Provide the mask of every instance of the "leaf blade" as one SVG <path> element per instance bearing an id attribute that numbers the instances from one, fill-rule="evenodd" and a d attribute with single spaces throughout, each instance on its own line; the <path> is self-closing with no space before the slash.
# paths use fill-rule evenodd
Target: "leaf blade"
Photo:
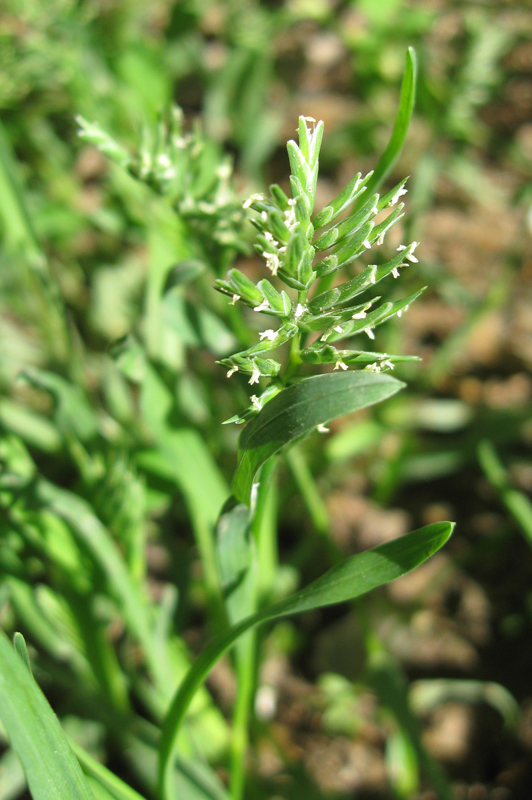
<path id="1" fill-rule="evenodd" d="M 171 790 L 168 780 L 170 772 L 172 754 L 180 724 L 195 693 L 213 666 L 241 635 L 255 626 L 290 615 L 353 599 L 409 572 L 432 555 L 447 542 L 454 528 L 454 523 L 442 522 L 430 525 L 352 557 L 334 567 L 302 591 L 247 618 L 215 638 L 205 649 L 190 669 L 175 695 L 163 725 L 159 749 L 160 757 L 160 790 L 162 798 L 168 798 Z"/>
<path id="2" fill-rule="evenodd" d="M 389 375 L 357 371 L 330 373 L 314 376 L 287 388 L 265 405 L 261 412 L 246 426 L 240 438 L 238 464 L 233 483 L 233 493 L 240 502 L 249 505 L 254 476 L 261 465 L 284 446 L 308 434 L 316 427 L 340 416 L 363 408 L 388 398 L 403 388 L 404 384 Z"/>
<path id="3" fill-rule="evenodd" d="M 392 169 L 399 155 L 405 141 L 415 102 L 415 98 L 417 75 L 417 60 L 415 51 L 413 47 L 409 47 L 407 51 L 405 69 L 401 89 L 399 106 L 392 133 L 389 142 L 376 167 L 366 187 L 366 191 L 364 196 L 368 196 L 376 191 L 382 184 Z"/>
<path id="4" fill-rule="evenodd" d="M 4 633 L 0 631 L 0 716 L 6 728 L 13 748 L 22 762 L 27 778 L 30 791 L 34 800 L 95 800 L 55 715 L 26 666 L 14 649 Z"/>

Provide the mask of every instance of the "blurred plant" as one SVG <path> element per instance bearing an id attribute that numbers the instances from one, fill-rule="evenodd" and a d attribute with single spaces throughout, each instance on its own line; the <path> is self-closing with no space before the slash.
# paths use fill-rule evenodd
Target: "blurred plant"
<path id="1" fill-rule="evenodd" d="M 160 798 L 226 799 L 227 791 L 205 760 L 221 756 L 229 736 L 224 718 L 202 683 L 215 662 L 235 643 L 236 698 L 230 742 L 231 800 L 241 800 L 245 785 L 245 761 L 259 658 L 256 627 L 291 615 L 356 598 L 410 571 L 444 545 L 454 525 L 438 522 L 340 562 L 314 582 L 290 596 L 275 591 L 279 571 L 274 474 L 277 454 L 341 415 L 373 405 L 397 393 L 404 385 L 386 372 L 410 357 L 334 348 L 334 343 L 373 328 L 405 309 L 420 293 L 373 308 L 374 299 L 359 303 L 357 297 L 414 260 L 416 243 L 399 247 L 397 256 L 380 266 L 371 265 L 343 285 L 331 286 L 339 270 L 384 241 L 385 234 L 402 215 L 404 180 L 381 198 L 376 192 L 388 174 L 404 141 L 414 100 L 415 58 L 409 51 L 399 111 L 390 142 L 373 174 L 356 176 L 339 196 L 313 218 L 322 124 L 300 118 L 299 145 L 289 142 L 292 198 L 273 185 L 268 198 L 254 196 L 243 205 L 256 211 L 257 247 L 270 270 L 288 288 L 279 292 L 268 279 L 255 284 L 237 269 L 221 278 L 238 252 L 246 252 L 245 213 L 231 186 L 231 166 L 197 129 L 185 135 L 180 110 L 154 129 L 146 127 L 140 147 L 133 155 L 96 124 L 80 120 L 82 136 L 130 174 L 122 184 L 123 197 L 142 217 L 147 196 L 158 198 L 150 232 L 152 252 L 142 319 L 132 318 L 130 333 L 102 358 L 107 373 L 98 403 L 92 401 L 76 337 L 67 369 L 25 369 L 24 387 L 39 396 L 50 415 L 18 413 L 17 405 L 0 407 L 1 423 L 7 430 L 1 445 L 0 503 L 3 511 L 0 551 L 2 622 L 13 628 L 15 614 L 42 654 L 38 661 L 61 686 L 66 707 L 97 721 L 147 791 Z M 33 664 L 21 635 L 15 636 L 15 653 L 0 635 L 0 713 L 35 800 L 87 800 L 91 797 L 139 800 L 139 793 L 96 761 L 83 745 L 70 745 L 27 668 Z M 186 365 L 186 347 L 208 348 L 230 372 L 246 373 L 252 386 L 265 376 L 274 380 L 237 421 L 249 420 L 240 438 L 232 497 L 214 458 L 209 437 L 210 377 Z M 173 518 L 167 551 L 174 555 L 176 528 L 190 524 L 203 569 L 193 586 L 214 637 L 194 663 L 174 619 L 195 609 L 181 572 L 188 572 L 188 557 L 175 556 L 176 573 L 161 589 L 148 574 L 146 539 L 153 509 L 167 511 L 177 488 L 185 506 Z M 239 305 L 216 307 L 201 280 L 207 264 L 217 276 L 217 288 L 245 306 L 280 319 L 281 327 L 262 332 L 258 345 L 247 346 L 253 331 Z M 5 177 L 29 255 L 37 251 L 25 207 L 6 168 Z M 299 374 L 304 365 L 336 364 L 336 372 L 305 377 Z M 290 354 L 283 372 L 279 361 L 262 357 L 290 341 Z M 54 457 L 42 467 L 22 440 Z M 63 331 L 73 330 L 64 304 L 55 306 Z M 188 302 L 184 291 L 193 284 L 201 302 Z M 299 467 L 307 481 L 312 479 L 304 460 Z M 238 341 L 245 349 L 227 357 Z M 55 286 L 51 270 L 46 285 Z"/>

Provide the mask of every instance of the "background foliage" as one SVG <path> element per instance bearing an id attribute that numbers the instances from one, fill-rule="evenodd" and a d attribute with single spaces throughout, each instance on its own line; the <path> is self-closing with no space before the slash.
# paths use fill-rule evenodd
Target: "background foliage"
<path id="1" fill-rule="evenodd" d="M 258 582 L 263 599 L 280 600 L 342 557 L 394 538 L 410 528 L 451 517 L 459 524 L 450 546 L 424 567 L 368 600 L 356 613 L 346 607 L 277 623 L 264 637 L 248 774 L 249 797 L 413 797 L 431 784 L 440 795 L 508 800 L 530 797 L 532 730 L 530 633 L 532 625 L 532 514 L 526 494 L 532 488 L 530 403 L 532 392 L 531 263 L 532 61 L 530 9 L 523 3 L 290 0 L 286 2 L 184 0 L 180 2 L 5 0 L 0 17 L 0 230 L 1 474 L 0 621 L 4 630 L 24 632 L 35 674 L 71 738 L 148 797 L 155 787 L 157 724 L 190 660 L 223 622 L 210 536 L 235 466 L 238 427 L 220 424 L 249 404 L 248 386 L 213 363 L 256 340 L 212 286 L 234 262 L 254 280 L 266 273 L 250 247 L 254 230 L 243 220 L 242 199 L 289 174 L 285 147 L 301 112 L 326 122 L 316 208 L 326 204 L 356 173 L 371 170 L 388 139 L 397 105 L 406 47 L 415 45 L 420 63 L 417 105 L 407 141 L 388 188 L 410 174 L 407 217 L 395 243 L 420 239 L 419 264 L 404 277 L 404 290 L 430 287 L 403 319 L 378 329 L 380 349 L 423 356 L 423 365 L 405 364 L 396 370 L 409 388 L 385 404 L 336 422 L 326 439 L 315 436 L 286 457 L 263 517 L 266 530 L 279 516 L 280 552 L 264 534 Z M 183 800 L 222 797 L 230 758 L 242 758 L 246 743 L 230 742 L 228 721 L 235 698 L 234 668 L 224 660 L 192 704 L 181 748 L 188 757 L 174 777 Z M 196 132 L 183 149 L 183 169 L 195 174 L 189 192 L 174 192 L 155 163 L 142 184 L 78 135 L 77 115 L 107 130 L 128 156 L 160 145 L 173 102 L 183 108 L 182 133 Z M 15 798 L 26 790 L 21 768 L 7 744 L 0 761 L 0 799 Z M 234 192 L 225 154 L 236 164 Z M 451 775 L 452 791 L 438 760 Z"/>

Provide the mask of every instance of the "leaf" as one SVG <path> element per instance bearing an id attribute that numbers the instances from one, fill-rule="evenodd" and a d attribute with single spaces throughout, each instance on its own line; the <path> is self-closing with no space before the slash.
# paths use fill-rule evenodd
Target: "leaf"
<path id="1" fill-rule="evenodd" d="M 94 800 L 76 759 L 71 750 L 57 718 L 26 666 L 15 651 L 4 633 L 0 631 L 0 716 L 7 730 L 11 744 L 21 761 L 24 768 L 33 800 Z"/>
<path id="2" fill-rule="evenodd" d="M 251 616 L 219 635 L 209 644 L 190 669 L 173 700 L 163 725 L 159 749 L 160 757 L 160 798 L 168 798 L 173 750 L 180 724 L 195 693 L 214 665 L 242 634 L 256 626 L 291 615 L 354 599 L 407 573 L 423 562 L 445 544 L 452 532 L 454 523 L 440 522 L 425 527 L 350 558 L 336 566 L 298 593 Z M 346 373 L 343 377 L 358 373 Z"/>
<path id="3" fill-rule="evenodd" d="M 409 47 L 407 51 L 405 70 L 401 87 L 400 103 L 391 137 L 389 142 L 376 167 L 366 187 L 365 197 L 374 193 L 382 184 L 392 169 L 399 155 L 405 140 L 414 106 L 417 74 L 417 61 L 414 48 Z"/>
<path id="4" fill-rule="evenodd" d="M 238 464 L 233 483 L 233 493 L 240 502 L 249 505 L 251 489 L 255 475 L 261 465 L 284 446 L 308 434 L 316 427 L 343 415 L 361 409 L 390 397 L 401 389 L 404 384 L 388 375 L 381 375 L 355 371 L 335 374 L 331 373 L 307 378 L 298 384 L 290 386 L 270 401 L 242 432 L 239 442 L 239 453 Z"/>
<path id="5" fill-rule="evenodd" d="M 73 742 L 71 746 L 86 774 L 92 779 L 94 783 L 106 790 L 107 794 L 115 800 L 146 800 L 142 796 L 90 755 L 85 749 Z"/>

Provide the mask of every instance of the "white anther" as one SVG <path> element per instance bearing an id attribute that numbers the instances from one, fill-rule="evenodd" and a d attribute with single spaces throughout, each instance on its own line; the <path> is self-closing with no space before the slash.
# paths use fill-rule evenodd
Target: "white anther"
<path id="1" fill-rule="evenodd" d="M 335 365 L 334 370 L 341 369 L 345 372 L 348 368 L 348 366 L 340 359 L 338 359 Z"/>
<path id="2" fill-rule="evenodd" d="M 266 222 L 268 218 L 268 215 L 266 211 L 264 210 L 263 210 L 260 215 L 263 222 Z"/>
<path id="3" fill-rule="evenodd" d="M 280 266 L 280 262 L 277 254 L 264 251 L 262 255 L 265 259 L 267 268 L 271 270 L 272 276 L 276 276 Z"/>
<path id="4" fill-rule="evenodd" d="M 372 329 L 368 327 L 364 329 L 369 338 L 373 340 L 375 339 L 375 335 Z"/>
<path id="5" fill-rule="evenodd" d="M 365 310 L 362 310 L 358 312 L 354 314 L 353 314 L 351 318 L 355 320 L 360 319 L 365 319 L 367 315 Z"/>
<path id="6" fill-rule="evenodd" d="M 297 320 L 308 310 L 306 306 L 300 303 L 298 303 L 296 307 L 295 314 L 295 320 Z"/>
<path id="7" fill-rule="evenodd" d="M 250 385 L 257 384 L 259 383 L 259 379 L 261 374 L 254 361 L 251 363 L 253 364 L 253 368 L 251 376 L 248 382 Z"/>
<path id="8" fill-rule="evenodd" d="M 372 246 L 368 239 L 365 239 L 363 243 L 363 246 L 367 249 L 371 249 Z"/>
<path id="9" fill-rule="evenodd" d="M 383 231 L 378 237 L 376 241 L 376 245 L 378 246 L 382 246 L 384 242 L 384 239 L 386 231 Z"/>
<path id="10" fill-rule="evenodd" d="M 243 204 L 243 208 L 246 209 L 250 208 L 253 204 L 255 202 L 257 202 L 264 201 L 264 197 L 262 194 L 258 193 L 256 194 L 252 194 Z"/>
<path id="11" fill-rule="evenodd" d="M 227 373 L 227 378 L 230 378 L 234 373 L 238 372 L 239 369 L 238 366 L 232 366 Z"/>
<path id="12" fill-rule="evenodd" d="M 231 305 L 235 305 L 241 298 L 241 296 L 237 294 L 233 294 L 232 299 L 230 302 Z"/>
<path id="13" fill-rule="evenodd" d="M 342 334 L 343 332 L 343 328 L 339 325 L 334 328 L 334 329 L 337 333 Z"/>
<path id="14" fill-rule="evenodd" d="M 268 339 L 270 341 L 274 341 L 278 334 L 276 330 L 270 329 L 268 329 L 264 331 L 259 333 L 260 342 L 264 339 Z"/>
<path id="15" fill-rule="evenodd" d="M 259 411 L 262 409 L 262 400 L 255 395 L 253 395 L 250 397 L 253 407 Z"/>
<path id="16" fill-rule="evenodd" d="M 415 241 L 411 243 L 410 248 L 410 252 L 406 253 L 406 258 L 413 263 L 418 263 L 418 259 L 413 254 L 413 253 L 419 244 L 419 242 Z"/>
<path id="17" fill-rule="evenodd" d="M 369 364 L 363 370 L 376 373 L 380 373 L 382 368 L 377 362 L 373 362 L 375 363 Z"/>
<path id="18" fill-rule="evenodd" d="M 393 197 L 391 201 L 389 202 L 388 207 L 391 207 L 395 205 L 399 200 L 401 196 L 406 195 L 408 190 L 403 187 L 401 187 Z"/>
<path id="19" fill-rule="evenodd" d="M 260 305 L 256 306 L 253 310 L 257 312 L 260 312 L 270 310 L 269 302 L 265 299 Z"/>
<path id="20" fill-rule="evenodd" d="M 399 269 L 396 267 L 394 267 L 391 271 L 391 273 L 395 279 L 399 277 Z"/>
<path id="21" fill-rule="evenodd" d="M 217 167 L 216 172 L 217 177 L 221 179 L 227 179 L 231 176 L 232 172 L 232 168 L 231 163 L 225 162 Z"/>
<path id="22" fill-rule="evenodd" d="M 368 265 L 371 270 L 369 277 L 369 280 L 371 284 L 375 284 L 376 282 L 377 265 Z"/>
<path id="23" fill-rule="evenodd" d="M 324 434 L 329 432 L 329 428 L 326 427 L 324 423 L 320 423 L 317 427 L 317 432 Z"/>

